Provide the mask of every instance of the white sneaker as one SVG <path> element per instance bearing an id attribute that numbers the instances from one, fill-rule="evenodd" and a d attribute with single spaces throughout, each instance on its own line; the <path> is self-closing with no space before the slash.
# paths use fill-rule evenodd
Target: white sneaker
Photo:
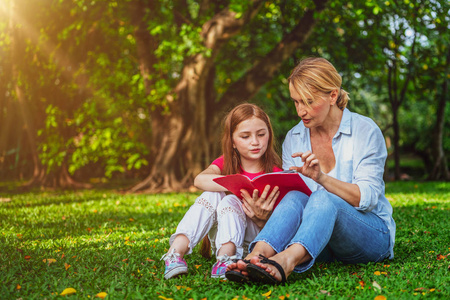
<path id="1" fill-rule="evenodd" d="M 225 254 L 225 255 L 217 257 L 217 262 L 213 265 L 211 273 L 211 277 L 214 278 L 225 278 L 225 274 L 227 266 L 232 263 L 233 263 L 233 259 L 237 259 L 235 255 L 231 257 Z"/>
<path id="2" fill-rule="evenodd" d="M 164 279 L 167 279 L 166 280 L 179 275 L 188 273 L 188 269 L 187 264 L 183 258 L 181 258 L 179 253 L 175 253 L 175 249 L 172 249 L 172 251 L 165 254 L 160 259 L 165 261 L 165 268 Z"/>

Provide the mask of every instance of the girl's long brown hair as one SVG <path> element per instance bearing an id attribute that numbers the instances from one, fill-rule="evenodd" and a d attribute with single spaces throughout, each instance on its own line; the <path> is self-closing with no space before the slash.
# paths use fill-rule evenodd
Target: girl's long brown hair
<path id="1" fill-rule="evenodd" d="M 242 122 L 255 117 L 263 121 L 267 126 L 269 133 L 269 137 L 267 149 L 261 158 L 260 162 L 262 171 L 265 173 L 272 172 L 274 166 L 281 167 L 281 160 L 275 149 L 274 144 L 273 131 L 269 117 L 261 108 L 256 105 L 248 103 L 244 103 L 237 106 L 230 111 L 225 118 L 223 123 L 222 148 L 224 159 L 224 166 L 222 171 L 224 175 L 234 174 L 242 172 L 240 156 L 233 146 L 232 136 L 238 125 Z"/>
<path id="2" fill-rule="evenodd" d="M 225 118 L 223 124 L 222 146 L 222 150 L 224 158 L 224 164 L 222 172 L 223 175 L 242 173 L 240 155 L 233 146 L 233 141 L 232 136 L 237 127 L 240 123 L 253 117 L 256 117 L 262 120 L 267 126 L 269 133 L 269 137 L 267 149 L 261 158 L 260 162 L 262 171 L 265 173 L 272 172 L 274 166 L 281 168 L 281 158 L 277 153 L 274 145 L 273 132 L 269 116 L 259 107 L 256 105 L 248 103 L 244 103 L 237 106 L 230 111 Z M 201 255 L 206 258 L 211 258 L 211 245 L 208 236 L 204 236 L 200 250 Z"/>

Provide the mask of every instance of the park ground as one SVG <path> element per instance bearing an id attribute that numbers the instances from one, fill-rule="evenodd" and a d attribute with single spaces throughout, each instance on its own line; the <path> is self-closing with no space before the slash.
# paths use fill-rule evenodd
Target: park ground
<path id="1" fill-rule="evenodd" d="M 199 255 L 197 249 L 188 257 L 189 275 L 168 281 L 163 279 L 163 263 L 159 260 L 168 248 L 168 238 L 175 229 L 177 224 L 199 193 L 157 194 L 124 194 L 111 190 L 87 190 L 71 192 L 55 191 L 40 191 L 16 194 L 13 183 L 1 183 L 0 206 L 0 299 L 59 299 L 66 292 L 71 299 L 105 298 L 110 299 L 320 299 L 330 298 L 379 299 L 450 298 L 450 182 L 387 182 L 386 194 L 393 206 L 397 229 L 395 259 L 366 265 L 318 264 L 304 274 L 292 274 L 285 286 L 245 285 L 211 279 L 209 275 L 213 260 L 207 260 Z"/>

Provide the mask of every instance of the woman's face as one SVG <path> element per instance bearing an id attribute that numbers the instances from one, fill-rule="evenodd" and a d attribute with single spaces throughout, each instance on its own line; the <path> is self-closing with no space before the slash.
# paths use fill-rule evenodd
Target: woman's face
<path id="1" fill-rule="evenodd" d="M 265 122 L 260 119 L 256 117 L 251 118 L 246 120 L 239 123 L 232 135 L 233 146 L 240 154 L 242 160 L 259 160 L 263 156 L 266 151 L 268 146 L 269 136 L 269 130 Z"/>
<path id="2" fill-rule="evenodd" d="M 298 115 L 302 120 L 306 128 L 310 128 L 314 127 L 321 126 L 327 118 L 331 105 L 330 101 L 331 97 L 330 95 L 318 93 L 315 99 L 306 99 L 309 105 L 309 106 L 305 104 L 303 100 L 299 94 L 294 88 L 290 82 L 289 87 L 290 95 L 295 104 L 296 110 Z"/>

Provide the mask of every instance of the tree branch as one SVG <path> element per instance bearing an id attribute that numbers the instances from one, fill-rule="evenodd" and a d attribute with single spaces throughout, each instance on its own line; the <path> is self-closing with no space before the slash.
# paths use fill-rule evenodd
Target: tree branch
<path id="1" fill-rule="evenodd" d="M 408 72 L 404 84 L 400 93 L 400 97 L 398 105 L 398 107 L 400 107 L 405 98 L 406 93 L 409 82 L 413 77 L 414 75 L 413 68 L 415 64 L 415 60 L 414 56 L 416 43 L 417 30 L 416 32 L 415 30 L 413 38 L 413 43 L 411 49 L 410 57 L 408 65 Z"/>
<path id="2" fill-rule="evenodd" d="M 156 10 L 158 1 L 149 1 L 149 2 L 141 0 L 133 0 L 130 5 L 130 12 L 132 25 L 134 26 L 137 48 L 137 55 L 139 62 L 139 66 L 140 72 L 144 79 L 144 84 L 148 93 L 150 91 L 152 83 L 151 74 L 155 71 L 153 66 L 158 61 L 154 53 L 158 46 L 158 43 L 153 35 L 152 36 L 148 30 L 146 22 L 146 10 L 148 7 L 150 14 Z"/>
<path id="3" fill-rule="evenodd" d="M 290 57 L 295 50 L 305 42 L 312 31 L 317 21 L 314 17 L 314 14 L 322 11 L 325 7 L 327 0 L 315 0 L 315 9 L 308 9 L 293 30 L 285 35 L 279 43 L 262 59 L 253 65 L 253 67 L 237 81 L 229 87 L 227 91 L 222 96 L 218 104 L 218 109 L 223 110 L 235 105 L 244 99 L 249 99 L 256 94 L 259 89 L 267 82 L 272 79 L 275 73 L 277 72 L 283 61 Z"/>
<path id="4" fill-rule="evenodd" d="M 231 11 L 228 7 L 224 9 L 214 16 L 203 25 L 201 34 L 204 39 L 204 43 L 207 48 L 214 49 L 220 48 L 224 42 L 228 40 L 239 32 L 245 24 L 246 24 L 256 15 L 264 1 L 260 0 L 252 0 L 249 9 L 246 10 L 240 18 L 236 18 L 236 12 Z"/>

